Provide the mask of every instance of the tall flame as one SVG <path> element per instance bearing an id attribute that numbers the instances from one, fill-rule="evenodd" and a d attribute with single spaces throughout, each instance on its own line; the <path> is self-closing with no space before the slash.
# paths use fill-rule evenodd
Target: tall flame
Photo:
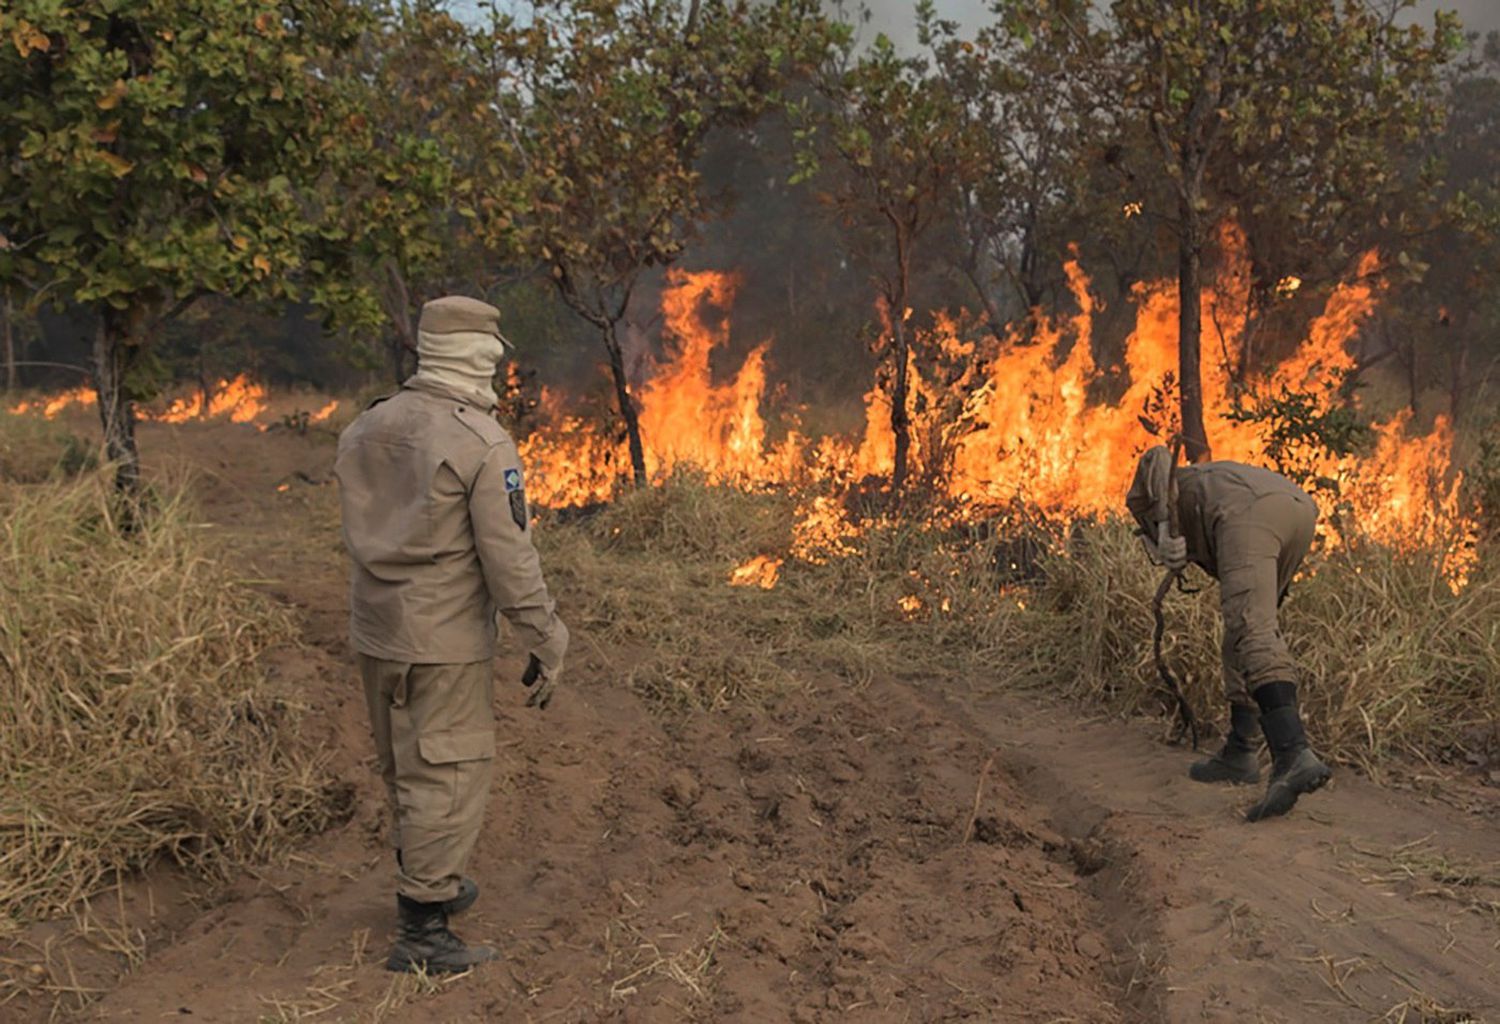
<path id="1" fill-rule="evenodd" d="M 799 444 L 795 436 L 777 445 L 770 445 L 760 408 L 766 387 L 766 354 L 770 343 L 762 343 L 751 352 L 732 379 L 722 385 L 713 384 L 710 358 L 713 351 L 727 345 L 730 336 L 728 311 L 739 283 L 737 276 L 718 272 L 689 273 L 671 269 L 662 303 L 666 335 L 676 354 L 660 367 L 639 393 L 641 430 L 645 440 L 647 472 L 659 479 L 683 464 L 698 467 L 716 482 L 742 483 L 768 479 L 783 480 L 791 470 Z"/>
<path id="2" fill-rule="evenodd" d="M 1018 499 L 1063 517 L 1118 511 L 1138 453 L 1159 439 L 1141 413 L 1176 375 L 1178 342 L 1176 287 L 1167 281 L 1137 286 L 1137 317 L 1118 368 L 1101 368 L 1095 362 L 1093 334 L 1097 303 L 1075 258 L 1064 266 L 1077 313 L 1059 320 L 1037 317 L 1028 335 L 1013 334 L 988 360 L 977 356 L 958 319 L 941 313 L 919 334 L 908 363 L 912 473 L 940 472 L 935 486 L 961 506 L 992 507 Z M 895 457 L 888 391 L 878 384 L 865 396 L 865 431 L 857 438 L 826 437 L 814 442 L 792 430 L 772 444 L 765 417 L 767 343 L 760 344 L 725 383 L 714 384 L 710 358 L 727 344 L 737 277 L 719 272 L 672 272 L 662 301 L 669 356 L 638 391 L 648 473 L 655 480 L 691 463 L 714 481 L 733 484 L 815 484 L 889 475 Z M 1469 529 L 1459 506 L 1451 426 L 1441 418 L 1425 437 L 1412 437 L 1409 414 L 1374 423 L 1375 451 L 1361 458 L 1311 453 L 1313 472 L 1338 486 L 1317 495 L 1332 523 L 1353 521 L 1364 535 L 1398 546 L 1443 541 Z M 1217 288 L 1203 296 L 1205 426 L 1218 459 L 1268 463 L 1261 425 L 1235 414 L 1233 374 L 1241 356 L 1251 273 L 1237 231 L 1225 231 L 1226 264 Z M 543 419 L 550 424 L 523 445 L 544 506 L 606 500 L 629 468 L 623 443 L 578 420 L 558 415 L 556 395 L 546 396 Z M 1294 352 L 1263 377 L 1242 382 L 1258 393 L 1316 392 L 1356 365 L 1348 345 L 1379 299 L 1377 253 L 1364 255 L 1353 279 L 1335 288 Z M 827 487 L 807 490 L 798 505 L 791 555 L 807 562 L 847 554 L 859 531 Z M 922 373 L 919 351 L 958 369 L 942 376 Z M 1454 579 L 1462 579 L 1465 555 L 1456 552 L 1448 568 Z M 735 570 L 752 580 L 765 562 L 756 560 Z M 885 331 L 892 330 L 890 315 L 879 309 Z"/>
<path id="3" fill-rule="evenodd" d="M 1138 285 L 1134 293 L 1136 319 L 1117 368 L 1096 365 L 1094 338 L 1096 301 L 1076 256 L 1063 267 L 1077 312 L 1058 319 L 1038 315 L 996 347 L 980 348 L 966 319 L 939 313 L 926 328 L 901 321 L 914 339 L 907 362 L 911 474 L 948 499 L 959 515 L 1020 501 L 1063 518 L 1118 511 L 1138 454 L 1169 428 L 1141 415 L 1159 405 L 1177 371 L 1178 311 L 1175 286 L 1167 281 Z M 670 270 L 662 301 L 666 355 L 636 390 L 647 477 L 656 482 L 690 466 L 715 483 L 743 487 L 783 486 L 793 490 L 797 511 L 787 557 L 816 564 L 853 552 L 862 528 L 849 516 L 843 496 L 859 480 L 888 478 L 895 461 L 889 390 L 878 381 L 865 396 L 865 427 L 859 436 L 809 439 L 784 418 L 774 431 L 765 418 L 770 340 L 762 340 L 732 373 L 715 372 L 714 361 L 731 343 L 730 313 L 740 278 L 727 272 Z M 1348 346 L 1382 294 L 1377 254 L 1365 254 L 1351 280 L 1335 288 L 1293 352 L 1260 378 L 1235 380 L 1252 278 L 1238 231 L 1224 230 L 1226 260 L 1215 289 L 1203 295 L 1203 384 L 1206 428 L 1216 458 L 1267 464 L 1265 428 L 1235 411 L 1243 393 L 1311 395 L 1319 412 L 1332 409 L 1335 382 L 1356 367 Z M 1449 549 L 1449 578 L 1462 581 L 1474 559 L 1473 526 L 1463 514 L 1451 423 L 1440 417 L 1425 436 L 1415 436 L 1409 412 L 1373 424 L 1374 450 L 1361 457 L 1339 457 L 1317 450 L 1296 453 L 1312 475 L 1333 485 L 1317 491 L 1335 544 L 1359 535 L 1401 548 L 1427 544 Z M 520 443 L 534 503 L 547 507 L 593 504 L 613 498 L 632 473 L 623 433 L 567 410 L 562 394 L 544 389 L 537 412 L 543 425 Z M 141 417 L 171 424 L 202 417 L 252 423 L 269 410 L 266 389 L 243 375 Z M 10 412 L 55 417 L 69 407 L 95 403 L 91 388 L 13 405 Z M 783 560 L 766 554 L 733 570 L 732 583 L 774 586 Z M 1274 292 L 1284 301 L 1297 292 L 1302 282 L 1285 277 Z M 326 421 L 339 406 L 331 401 L 307 421 Z M 883 331 L 894 330 L 893 314 L 877 306 Z"/>
<path id="4" fill-rule="evenodd" d="M 710 271 L 690 273 L 672 269 L 663 297 L 664 331 L 671 354 L 636 393 L 647 475 L 659 481 L 682 467 L 694 467 L 715 483 L 741 485 L 783 483 L 796 474 L 806 444 L 794 430 L 779 442 L 771 442 L 761 408 L 766 388 L 766 358 L 769 342 L 755 348 L 728 381 L 715 384 L 710 357 L 730 340 L 728 311 L 739 283 L 736 275 Z M 520 446 L 536 501 L 543 505 L 579 505 L 608 500 L 631 469 L 623 441 L 608 437 L 592 423 L 563 412 L 561 395 L 544 389 L 539 412 L 548 429 L 531 436 Z"/>

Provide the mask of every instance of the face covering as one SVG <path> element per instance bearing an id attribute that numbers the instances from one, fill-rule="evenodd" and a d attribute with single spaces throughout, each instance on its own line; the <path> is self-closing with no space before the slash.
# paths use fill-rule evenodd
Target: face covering
<path id="1" fill-rule="evenodd" d="M 499 403 L 493 388 L 493 380 L 499 363 L 506 353 L 505 344 L 494 334 L 478 331 L 457 331 L 438 334 L 419 330 L 418 345 L 418 370 L 408 383 L 419 385 L 426 384 L 462 394 L 473 395 L 476 401 L 490 407 Z"/>

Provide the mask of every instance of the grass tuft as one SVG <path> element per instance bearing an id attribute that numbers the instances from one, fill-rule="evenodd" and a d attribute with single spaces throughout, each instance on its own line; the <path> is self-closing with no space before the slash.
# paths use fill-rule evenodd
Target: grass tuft
<path id="1" fill-rule="evenodd" d="M 295 699 L 271 681 L 257 661 L 268 649 L 297 640 L 289 613 L 259 594 L 224 563 L 213 534 L 196 524 L 182 487 L 155 493 L 153 509 L 136 531 L 122 534 L 114 522 L 108 473 L 9 489 L 0 492 L 0 704 L 6 708 L 0 752 L 0 932 L 27 920 L 62 916 L 118 877 L 163 856 L 208 876 L 222 873 L 229 863 L 267 858 L 291 837 L 316 832 L 340 816 L 347 798 L 333 782 L 322 757 L 297 735 Z"/>
<path id="2" fill-rule="evenodd" d="M 1500 719 L 1500 578 L 1495 557 L 1482 557 L 1468 585 L 1455 595 L 1442 576 L 1438 552 L 1400 552 L 1364 543 L 1313 557 L 1282 608 L 1281 625 L 1302 671 L 1301 703 L 1320 749 L 1374 773 L 1393 755 L 1451 762 L 1495 750 Z M 1148 564 L 1128 526 L 1117 520 L 1079 531 L 1068 546 L 1045 560 L 1046 581 L 1036 589 L 1036 615 L 1028 618 L 1028 657 L 1015 666 L 1037 684 L 1062 687 L 1086 700 L 1132 713 L 1162 708 L 1151 648 L 1151 600 L 1161 572 Z M 1220 721 L 1225 717 L 1219 651 L 1222 632 L 1216 583 L 1193 569 L 1189 579 L 1203 589 L 1195 595 L 1172 594 L 1167 601 L 1167 657 L 1185 678 L 1185 690 L 1201 720 Z"/>
<path id="3" fill-rule="evenodd" d="M 80 437 L 59 423 L 34 416 L 7 415 L 0 406 L 0 484 L 8 485 L 37 483 L 75 476 L 98 465 L 98 444 Z"/>

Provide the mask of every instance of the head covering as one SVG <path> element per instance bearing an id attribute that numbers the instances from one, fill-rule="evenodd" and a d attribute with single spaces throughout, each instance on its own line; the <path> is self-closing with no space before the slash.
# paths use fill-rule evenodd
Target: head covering
<path id="1" fill-rule="evenodd" d="M 418 371 L 408 383 L 435 385 L 446 389 L 471 394 L 494 405 L 493 377 L 510 344 L 499 330 L 500 312 L 496 307 L 482 301 L 462 296 L 447 296 L 425 303 L 418 326 Z"/>
<path id="2" fill-rule="evenodd" d="M 1126 497 L 1126 506 L 1148 537 L 1153 539 L 1157 537 L 1157 524 L 1167 521 L 1173 463 L 1171 452 L 1166 446 L 1158 445 L 1147 450 L 1139 459 L 1133 480 Z"/>

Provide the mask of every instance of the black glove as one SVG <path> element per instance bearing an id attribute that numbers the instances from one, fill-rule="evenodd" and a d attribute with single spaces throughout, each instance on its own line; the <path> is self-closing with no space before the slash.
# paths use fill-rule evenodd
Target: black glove
<path id="1" fill-rule="evenodd" d="M 556 685 L 556 676 L 546 671 L 539 659 L 533 654 L 530 658 L 521 678 L 522 685 L 527 688 L 533 687 L 540 681 L 541 685 L 532 692 L 526 702 L 526 706 L 543 710 L 550 704 Z"/>

